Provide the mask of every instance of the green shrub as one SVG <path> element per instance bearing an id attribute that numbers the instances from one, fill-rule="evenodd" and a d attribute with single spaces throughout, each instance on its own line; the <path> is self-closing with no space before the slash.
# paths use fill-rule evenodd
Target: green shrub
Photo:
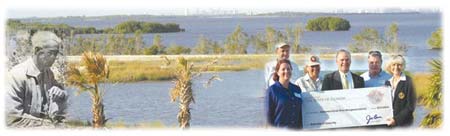
<path id="1" fill-rule="evenodd" d="M 314 19 L 308 20 L 306 27 L 307 30 L 312 31 L 346 31 L 350 29 L 350 24 L 348 20 L 338 17 L 319 17 Z"/>

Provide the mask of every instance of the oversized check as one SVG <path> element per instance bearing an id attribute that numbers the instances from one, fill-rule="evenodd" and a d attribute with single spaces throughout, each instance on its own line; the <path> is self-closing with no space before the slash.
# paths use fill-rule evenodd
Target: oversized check
<path id="1" fill-rule="evenodd" d="M 366 88 L 343 90 L 338 90 L 318 92 L 306 92 L 302 93 L 303 101 L 302 108 L 303 124 L 303 128 L 308 129 L 317 129 L 334 128 L 349 127 L 362 126 L 386 124 L 388 118 L 393 117 L 392 103 L 391 92 L 389 88 L 385 87 L 375 87 L 373 88 Z"/>

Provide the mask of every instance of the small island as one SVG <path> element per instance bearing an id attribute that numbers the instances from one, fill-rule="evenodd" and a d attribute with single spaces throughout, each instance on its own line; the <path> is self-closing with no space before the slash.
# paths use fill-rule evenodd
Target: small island
<path id="1" fill-rule="evenodd" d="M 162 33 L 179 32 L 183 32 L 185 29 L 180 28 L 179 24 L 173 23 L 169 23 L 163 24 L 155 22 L 148 22 L 136 21 L 132 20 L 123 22 L 111 28 L 99 29 L 94 28 L 96 27 L 74 27 L 67 24 L 49 24 L 36 22 L 32 23 L 24 23 L 19 20 L 9 19 L 7 23 L 7 28 L 13 31 L 18 30 L 28 29 L 34 31 L 39 30 L 52 31 L 56 31 L 57 34 L 61 32 L 69 34 L 71 33 L 76 34 L 103 34 L 107 33 L 118 34 L 122 34 L 139 32 L 144 33 Z"/>
<path id="2" fill-rule="evenodd" d="M 348 20 L 338 17 L 332 17 L 326 16 L 328 17 L 320 17 L 313 19 L 308 20 L 307 22 L 306 29 L 309 31 L 346 31 L 350 29 L 350 24 Z"/>

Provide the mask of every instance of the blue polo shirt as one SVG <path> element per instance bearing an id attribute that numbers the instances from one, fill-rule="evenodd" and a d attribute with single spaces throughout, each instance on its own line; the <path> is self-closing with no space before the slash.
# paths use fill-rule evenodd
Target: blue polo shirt
<path id="1" fill-rule="evenodd" d="M 301 89 L 297 86 L 291 83 L 289 83 L 288 89 L 285 88 L 277 81 L 267 89 L 266 102 L 266 111 L 268 123 L 273 126 L 278 127 L 284 127 L 298 129 L 302 128 L 302 104 Z"/>
<path id="2" fill-rule="evenodd" d="M 359 75 L 363 78 L 364 78 L 365 83 L 365 87 L 377 87 L 384 86 L 386 81 L 390 79 L 392 76 L 384 71 L 382 70 L 378 75 L 374 76 L 373 77 L 369 76 L 369 72 L 368 71 L 364 73 L 361 75 Z"/>

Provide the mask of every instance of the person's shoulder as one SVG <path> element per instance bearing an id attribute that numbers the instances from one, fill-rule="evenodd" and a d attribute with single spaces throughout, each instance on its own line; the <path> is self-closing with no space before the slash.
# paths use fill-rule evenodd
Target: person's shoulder
<path id="1" fill-rule="evenodd" d="M 304 77 L 300 77 L 296 79 L 294 83 L 296 85 L 300 85 L 303 78 Z"/>
<path id="2" fill-rule="evenodd" d="M 28 68 L 28 63 L 29 62 L 26 61 L 22 62 L 12 67 L 9 71 L 9 73 L 11 73 L 13 75 L 24 75 L 26 72 Z"/>
<path id="3" fill-rule="evenodd" d="M 276 81 L 275 83 L 268 87 L 267 90 L 268 92 L 272 92 L 272 93 L 277 91 L 277 89 L 278 91 L 280 87 L 279 86 Z"/>
<path id="4" fill-rule="evenodd" d="M 392 75 L 383 70 L 381 72 L 381 76 L 388 78 L 392 77 Z"/>
<path id="5" fill-rule="evenodd" d="M 294 66 L 298 67 L 298 66 L 293 60 L 289 60 L 292 66 L 294 67 Z"/>
<path id="6" fill-rule="evenodd" d="M 405 74 L 404 76 L 405 76 L 407 82 L 412 82 L 412 78 L 409 76 Z"/>
<path id="7" fill-rule="evenodd" d="M 367 71 L 360 75 L 360 77 L 366 78 L 364 77 L 369 77 L 369 71 Z"/>
<path id="8" fill-rule="evenodd" d="M 329 73 L 324 76 L 324 79 L 330 78 L 334 78 L 333 77 L 336 73 L 337 72 L 339 71 L 334 71 L 330 73 Z"/>
<path id="9" fill-rule="evenodd" d="M 277 61 L 276 60 L 272 60 L 268 62 L 265 64 L 265 67 L 271 67 L 276 66 Z"/>
<path id="10" fill-rule="evenodd" d="M 361 77 L 361 76 L 356 74 L 352 72 L 351 71 L 352 76 L 358 78 L 363 79 L 363 77 Z"/>
<path id="11" fill-rule="evenodd" d="M 19 81 L 23 81 L 26 80 L 27 76 L 26 77 L 27 69 L 28 69 L 26 64 L 25 62 L 21 62 L 23 63 L 18 64 L 13 67 L 6 73 L 7 79 L 5 80 L 9 80 L 15 82 Z"/>
<path id="12" fill-rule="evenodd" d="M 290 86 L 295 89 L 299 91 L 301 90 L 300 87 L 292 83 L 289 83 Z"/>

